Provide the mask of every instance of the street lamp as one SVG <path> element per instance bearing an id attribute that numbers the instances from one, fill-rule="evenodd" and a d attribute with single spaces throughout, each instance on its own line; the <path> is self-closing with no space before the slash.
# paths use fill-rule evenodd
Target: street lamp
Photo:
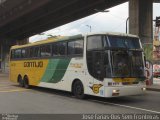
<path id="1" fill-rule="evenodd" d="M 97 12 L 109 12 L 109 10 L 105 10 L 93 9 Z M 91 25 L 87 25 L 85 26 L 89 27 L 91 33 L 92 29 Z"/>
<path id="2" fill-rule="evenodd" d="M 85 26 L 89 27 L 91 33 L 91 26 L 90 25 L 87 25 Z"/>

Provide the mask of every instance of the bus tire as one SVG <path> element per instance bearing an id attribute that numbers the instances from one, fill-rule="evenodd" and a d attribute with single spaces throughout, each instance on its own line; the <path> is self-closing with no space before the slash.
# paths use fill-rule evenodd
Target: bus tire
<path id="1" fill-rule="evenodd" d="M 85 97 L 84 92 L 84 88 L 82 82 L 80 80 L 76 80 L 73 84 L 73 91 L 72 91 L 75 97 L 79 99 L 84 99 Z"/>
<path id="2" fill-rule="evenodd" d="M 24 87 L 27 89 L 29 89 L 30 88 L 29 81 L 27 76 L 24 76 L 24 80 L 23 78 L 24 83 Z"/>
<path id="3" fill-rule="evenodd" d="M 22 78 L 20 74 L 18 77 L 18 82 L 20 87 L 24 87 L 24 83 Z"/>

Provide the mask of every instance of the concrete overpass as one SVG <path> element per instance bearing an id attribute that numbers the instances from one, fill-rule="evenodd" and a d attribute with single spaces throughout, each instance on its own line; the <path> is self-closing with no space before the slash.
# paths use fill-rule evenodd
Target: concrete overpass
<path id="1" fill-rule="evenodd" d="M 128 0 L 6 0 L 6 2 L 2 3 L 0 9 L 0 36 L 2 37 L 16 39 L 22 39 L 38 33 L 40 33 L 47 30 L 67 23 L 95 13 L 97 12 L 93 9 L 104 9 L 112 7 L 125 2 Z"/>
<path id="2" fill-rule="evenodd" d="M 16 39 L 22 39 L 47 30 L 67 23 L 95 13 L 97 12 L 93 9 L 106 9 L 128 1 L 129 0 L 0 0 L 0 36 L 1 38 Z M 160 2 L 160 0 L 155 0 L 155 2 Z M 151 0 L 144 0 L 147 1 L 153 1 Z M 143 0 L 138 0 L 141 1 L 145 1 Z M 143 4 L 142 6 L 139 7 L 143 7 Z"/>
<path id="3" fill-rule="evenodd" d="M 140 36 L 143 43 L 151 43 L 153 35 L 152 34 L 152 17 L 153 11 L 152 6 L 153 0 L 0 0 L 0 44 L 4 46 L 8 46 L 9 47 L 4 49 L 1 46 L 1 50 L 4 54 L 0 56 L 2 60 L 6 58 L 5 54 L 9 50 L 10 46 L 14 44 L 17 44 L 17 39 L 19 39 L 20 40 L 38 33 L 40 33 L 47 30 L 67 23 L 87 16 L 95 13 L 97 12 L 93 9 L 106 9 L 117 5 L 125 2 L 130 1 L 129 10 L 130 16 L 129 14 L 130 22 L 129 26 L 130 30 L 129 29 L 130 33 L 139 35 Z M 22 44 L 28 42 L 25 40 L 23 41 L 18 41 L 19 43 L 22 42 Z M 153 2 L 160 2 L 160 0 L 156 0 Z"/>

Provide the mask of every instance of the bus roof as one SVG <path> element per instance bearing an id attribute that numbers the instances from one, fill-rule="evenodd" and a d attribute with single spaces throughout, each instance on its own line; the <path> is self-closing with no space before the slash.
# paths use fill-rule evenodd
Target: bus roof
<path id="1" fill-rule="evenodd" d="M 11 47 L 11 49 L 16 49 L 26 47 L 34 46 L 44 44 L 56 42 L 61 41 L 63 41 L 75 39 L 82 38 L 82 35 L 77 35 L 73 36 L 65 36 L 51 37 L 47 39 L 39 41 L 36 42 L 23 45 L 16 45 Z"/>
<path id="2" fill-rule="evenodd" d="M 124 37 L 122 36 L 127 37 L 133 37 L 138 38 L 138 36 L 136 35 L 129 34 L 116 32 L 101 32 L 99 33 L 91 33 L 87 34 L 88 36 L 93 35 L 104 35 L 105 34 L 106 35 L 117 36 L 121 36 Z"/>
<path id="3" fill-rule="evenodd" d="M 99 32 L 95 33 L 91 33 L 84 35 L 81 34 L 72 36 L 63 36 L 53 37 L 43 40 L 32 43 L 27 44 L 23 45 L 16 45 L 11 47 L 11 49 L 16 49 L 26 47 L 34 46 L 44 44 L 56 42 L 60 41 L 64 41 L 77 39 L 82 38 L 82 37 L 88 35 L 86 36 L 99 35 L 109 35 L 116 36 L 129 37 L 133 37 L 138 38 L 138 36 L 130 34 L 121 33 L 109 32 L 107 33 L 103 32 L 97 33 Z"/>

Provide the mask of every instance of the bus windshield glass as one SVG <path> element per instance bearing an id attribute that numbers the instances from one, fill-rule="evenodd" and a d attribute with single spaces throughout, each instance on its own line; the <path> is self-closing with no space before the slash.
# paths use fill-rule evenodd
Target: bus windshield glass
<path id="1" fill-rule="evenodd" d="M 117 48 L 121 48 L 136 49 L 141 49 L 140 43 L 138 38 L 126 37 L 112 36 L 108 36 L 109 44 L 110 42 L 110 47 Z"/>
<path id="2" fill-rule="evenodd" d="M 127 52 L 126 51 L 121 51 L 119 50 L 115 51 L 111 51 L 112 58 L 111 56 L 112 63 L 111 61 L 113 73 L 113 77 L 130 77 L 130 67 L 128 66 L 129 64 L 129 56 Z"/>
<path id="3" fill-rule="evenodd" d="M 143 54 L 141 48 L 140 43 L 138 38 L 124 37 L 113 36 L 109 36 L 108 39 L 110 46 L 111 50 L 111 63 L 113 75 L 113 77 L 144 77 L 144 71 Z"/>
<path id="4" fill-rule="evenodd" d="M 114 50 L 115 51 L 111 51 L 111 56 L 112 54 L 111 60 L 112 60 L 111 64 L 113 72 L 113 77 L 144 77 L 144 68 L 142 56 L 142 52 L 136 51 L 131 51 L 117 50 L 118 51 Z"/>

